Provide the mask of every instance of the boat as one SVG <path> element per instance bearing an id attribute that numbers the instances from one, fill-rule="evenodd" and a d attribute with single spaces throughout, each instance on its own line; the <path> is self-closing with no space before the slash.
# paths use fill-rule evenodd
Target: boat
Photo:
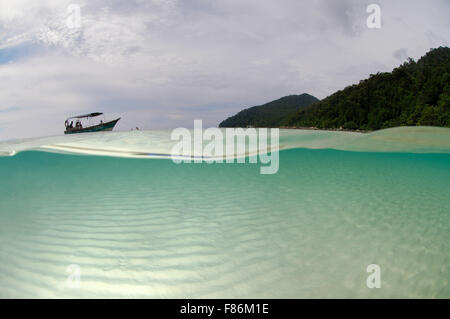
<path id="1" fill-rule="evenodd" d="M 104 123 L 102 119 L 99 124 L 87 126 L 88 127 L 83 127 L 82 122 L 81 124 L 81 119 L 86 119 L 91 120 L 89 119 L 97 117 L 104 114 L 103 113 L 97 112 L 92 113 L 66 118 L 65 125 L 66 129 L 64 133 L 67 134 L 85 133 L 92 132 L 108 131 L 112 131 L 115 126 L 120 119 L 120 118 Z M 76 120 L 75 126 L 73 126 L 73 121 L 69 122 L 71 120 Z"/>

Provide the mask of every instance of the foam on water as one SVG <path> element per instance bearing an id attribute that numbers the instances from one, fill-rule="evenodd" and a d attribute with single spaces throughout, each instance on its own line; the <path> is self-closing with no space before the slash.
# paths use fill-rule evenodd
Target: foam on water
<path id="1" fill-rule="evenodd" d="M 273 175 L 260 175 L 258 166 L 253 164 L 175 164 L 169 160 L 152 160 L 141 158 L 116 158 L 108 156 L 77 156 L 34 151 L 48 150 L 73 153 L 90 153 L 128 157 L 128 153 L 150 153 L 167 154 L 173 144 L 167 132 L 135 132 L 53 137 L 0 143 L 0 152 L 7 156 L 0 158 L 0 297 L 107 297 L 187 298 L 210 297 L 237 298 L 279 297 L 296 298 L 307 297 L 372 298 L 401 297 L 450 298 L 450 256 L 450 145 L 449 130 L 428 128 L 423 131 L 404 128 L 366 134 L 308 131 L 281 131 L 280 171 Z M 366 266 L 374 263 L 381 266 L 382 289 L 367 289 Z M 81 266 L 81 288 L 68 288 L 66 268 L 72 264 Z"/>

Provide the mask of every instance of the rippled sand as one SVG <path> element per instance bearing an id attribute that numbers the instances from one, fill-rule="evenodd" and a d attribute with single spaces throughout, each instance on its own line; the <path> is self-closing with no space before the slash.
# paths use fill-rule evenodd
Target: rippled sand
<path id="1" fill-rule="evenodd" d="M 402 141 L 403 148 L 423 153 L 428 146 L 427 154 L 372 152 L 354 152 L 324 149 L 288 149 L 280 152 L 280 171 L 274 175 L 260 175 L 256 164 L 176 164 L 166 159 L 140 159 L 73 155 L 28 151 L 0 159 L 0 297 L 94 297 L 198 298 L 202 297 L 245 298 L 304 298 L 381 298 L 400 297 L 450 298 L 450 292 L 450 154 L 438 153 L 449 141 L 445 139 L 426 144 Z M 380 141 L 376 133 L 369 135 L 329 132 L 310 135 L 303 132 L 282 133 L 281 143 L 285 148 L 298 147 L 299 139 L 289 134 L 303 135 L 303 147 L 318 148 L 356 148 L 364 139 Z M 88 145 L 116 150 L 167 151 L 163 138 L 145 148 L 139 134 L 147 136 L 152 133 L 129 132 L 137 136 L 135 142 L 117 141 L 114 134 L 103 136 L 108 142 L 79 137 L 80 143 L 72 141 L 72 146 Z M 32 147 L 42 150 L 44 145 L 67 145 L 67 138 L 50 138 L 43 144 L 42 139 L 16 142 L 15 147 L 0 145 L 0 151 L 10 154 Z M 382 289 L 367 289 L 366 266 L 373 263 L 381 266 Z M 81 287 L 72 289 L 67 286 L 67 266 L 77 264 L 81 269 Z M 385 135 L 386 145 L 400 142 Z"/>

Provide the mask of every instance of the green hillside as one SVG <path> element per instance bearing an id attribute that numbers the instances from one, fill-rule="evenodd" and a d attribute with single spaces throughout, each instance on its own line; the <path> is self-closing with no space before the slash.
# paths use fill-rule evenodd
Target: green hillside
<path id="1" fill-rule="evenodd" d="M 258 127 L 276 127 L 288 124 L 288 122 L 295 114 L 298 110 L 308 106 L 320 100 L 308 94 L 303 94 L 299 95 L 290 95 L 260 106 L 256 106 L 246 109 L 227 119 L 220 123 L 219 127 L 245 127 L 249 126 Z"/>
<path id="2" fill-rule="evenodd" d="M 398 126 L 410 126 L 421 125 L 450 127 L 450 50 L 447 46 L 432 50 L 416 62 L 411 59 L 389 73 L 378 73 L 365 80 L 361 81 L 358 85 L 353 85 L 335 93 L 321 101 L 299 111 L 289 119 L 288 125 L 302 127 L 335 128 L 373 130 Z M 278 125 L 285 125 L 284 120 Z"/>

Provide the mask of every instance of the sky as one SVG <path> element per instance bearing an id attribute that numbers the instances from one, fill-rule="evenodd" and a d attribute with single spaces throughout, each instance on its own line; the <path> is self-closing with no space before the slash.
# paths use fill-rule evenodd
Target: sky
<path id="1" fill-rule="evenodd" d="M 308 93 L 320 99 L 378 72 L 388 72 L 410 57 L 417 60 L 432 48 L 450 45 L 450 0 L 339 0 L 132 0 L 128 1 L 110 0 L 0 0 L 0 140 L 62 134 L 66 117 L 97 111 L 106 112 L 106 120 L 121 116 L 117 130 L 128 130 L 135 127 L 143 129 L 166 129 L 180 127 L 192 127 L 195 119 L 202 119 L 204 126 L 217 126 L 222 120 L 244 108 L 263 104 L 286 95 Z M 367 19 L 374 12 L 366 12 L 370 3 L 380 6 L 381 28 L 368 28 Z"/>

